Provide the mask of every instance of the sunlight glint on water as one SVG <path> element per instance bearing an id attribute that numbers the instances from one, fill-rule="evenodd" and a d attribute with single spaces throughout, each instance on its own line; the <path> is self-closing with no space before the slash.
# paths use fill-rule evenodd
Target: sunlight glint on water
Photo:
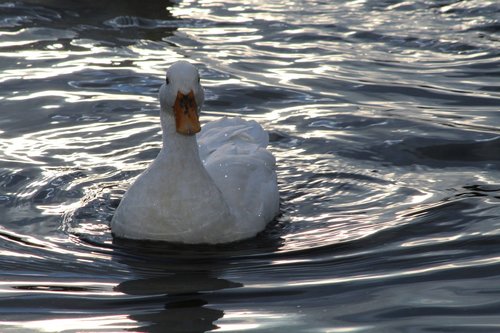
<path id="1" fill-rule="evenodd" d="M 498 20 L 499 6 L 496 1 L 321 1 L 182 1 L 178 3 L 134 1 L 84 3 L 58 0 L 28 1 L 0 3 L 0 265 L 0 332 L 115 332 L 120 331 L 155 332 L 261 332 L 358 332 L 499 331 L 497 304 L 499 265 L 498 243 L 500 135 L 498 65 L 500 61 Z M 169 64 L 186 58 L 199 67 L 207 94 L 201 121 L 206 122 L 226 115 L 258 120 L 270 134 L 270 149 L 277 158 L 282 215 L 254 240 L 216 247 L 114 241 L 108 224 L 118 203 L 132 181 L 149 165 L 161 148 L 157 93 Z"/>

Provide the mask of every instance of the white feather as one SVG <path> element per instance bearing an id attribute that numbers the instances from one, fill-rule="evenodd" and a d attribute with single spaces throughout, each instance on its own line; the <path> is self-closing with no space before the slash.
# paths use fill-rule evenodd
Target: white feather
<path id="1" fill-rule="evenodd" d="M 199 108 L 203 102 L 203 91 L 198 79 L 198 73 L 194 67 L 186 62 L 176 62 L 167 73 L 170 83 L 160 88 L 161 120 L 163 135 L 163 148 L 151 166 L 134 182 L 125 195 L 116 211 L 111 224 L 113 235 L 124 238 L 160 240 L 172 242 L 193 243 L 219 243 L 230 242 L 252 237 L 262 230 L 279 212 L 279 195 L 275 170 L 276 166 L 274 157 L 266 148 L 268 141 L 268 135 L 258 123 L 237 118 L 224 118 L 206 124 L 197 136 L 186 136 L 176 133 L 172 111 L 173 100 L 178 91 L 187 92 L 193 89 Z"/>

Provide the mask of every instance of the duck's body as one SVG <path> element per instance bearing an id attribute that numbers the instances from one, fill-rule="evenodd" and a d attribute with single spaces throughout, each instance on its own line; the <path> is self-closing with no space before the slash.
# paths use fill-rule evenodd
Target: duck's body
<path id="1" fill-rule="evenodd" d="M 279 196 L 276 179 L 274 158 L 265 148 L 268 142 L 268 135 L 256 122 L 233 118 L 226 118 L 206 124 L 198 136 L 193 135 L 200 129 L 190 107 L 195 108 L 197 114 L 203 102 L 203 94 L 196 69 L 186 61 L 173 64 L 167 75 L 167 83 L 160 88 L 161 120 L 163 135 L 163 148 L 148 169 L 138 177 L 126 193 L 116 211 L 112 221 L 112 231 L 115 236 L 123 238 L 157 240 L 186 243 L 226 243 L 252 237 L 262 230 L 279 213 Z M 182 114 L 190 119 L 182 120 Z"/>

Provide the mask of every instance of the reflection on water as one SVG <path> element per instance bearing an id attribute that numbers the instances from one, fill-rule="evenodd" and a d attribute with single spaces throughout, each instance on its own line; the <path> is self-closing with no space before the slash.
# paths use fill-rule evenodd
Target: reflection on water
<path id="1" fill-rule="evenodd" d="M 498 85 L 499 39 L 497 1 L 352 1 L 348 2 L 258 1 L 99 1 L 26 0 L 0 3 L 0 267 L 0 332 L 113 332 L 120 331 L 171 332 L 240 331 L 349 332 L 497 331 L 500 325 L 497 313 L 499 210 L 500 191 L 498 162 L 500 89 Z M 238 115 L 257 120 L 270 132 L 270 148 L 278 160 L 282 215 L 255 239 L 221 246 L 197 247 L 142 242 L 113 242 L 108 224 L 127 186 L 155 157 L 160 148 L 157 92 L 169 63 L 186 58 L 199 66 L 207 95 L 202 120 Z"/>
<path id="2" fill-rule="evenodd" d="M 151 309 L 145 309 L 135 314 L 130 315 L 130 319 L 140 323 L 151 323 L 141 328 L 149 331 L 204 332 L 219 328 L 213 323 L 224 316 L 224 311 L 204 306 L 210 303 L 204 299 L 204 293 L 223 289 L 240 287 L 243 285 L 225 280 L 210 276 L 210 272 L 200 271 L 201 272 L 176 273 L 172 276 L 138 279 L 125 281 L 116 286 L 115 290 L 128 295 L 143 296 L 143 302 L 150 304 L 164 303 L 164 309 L 158 311 L 158 307 Z M 138 299 L 134 298 L 131 304 L 138 304 Z"/>

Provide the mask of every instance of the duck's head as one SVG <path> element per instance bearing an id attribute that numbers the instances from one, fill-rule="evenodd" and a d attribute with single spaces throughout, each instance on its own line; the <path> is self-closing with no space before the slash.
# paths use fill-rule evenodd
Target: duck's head
<path id="1" fill-rule="evenodd" d="M 197 133 L 201 130 L 199 119 L 199 113 L 204 100 L 204 92 L 200 82 L 200 77 L 198 71 L 195 66 L 186 61 L 178 61 L 171 65 L 167 71 L 165 83 L 160 88 L 159 96 L 162 113 L 175 118 L 176 132 L 185 135 L 193 135 Z"/>

